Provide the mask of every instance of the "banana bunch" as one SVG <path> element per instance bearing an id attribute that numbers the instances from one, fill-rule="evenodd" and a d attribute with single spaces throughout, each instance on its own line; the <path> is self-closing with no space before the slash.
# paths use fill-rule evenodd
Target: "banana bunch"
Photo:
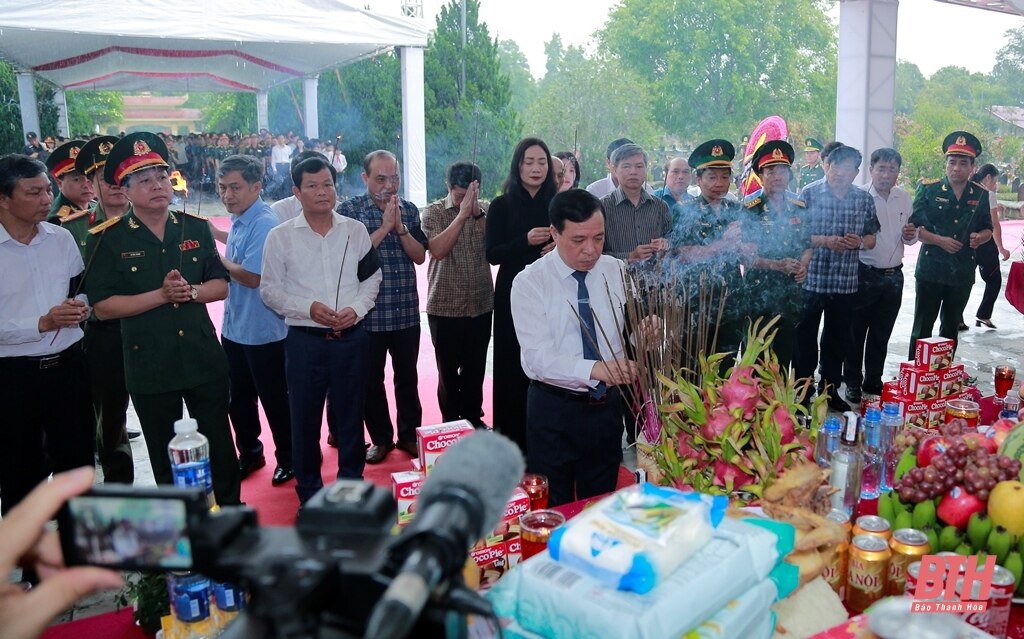
<path id="1" fill-rule="evenodd" d="M 890 524 L 893 531 L 903 528 L 913 528 L 925 533 L 929 540 L 930 552 L 937 552 L 941 545 L 935 500 L 926 500 L 915 505 L 906 504 L 901 501 L 896 493 L 892 491 L 880 495 L 878 502 L 878 514 Z"/>

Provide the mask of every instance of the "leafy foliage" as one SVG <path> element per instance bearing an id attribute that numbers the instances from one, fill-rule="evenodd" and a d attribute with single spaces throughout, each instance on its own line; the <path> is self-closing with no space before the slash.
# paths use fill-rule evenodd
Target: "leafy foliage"
<path id="1" fill-rule="evenodd" d="M 73 138 L 95 135 L 97 125 L 119 122 L 123 119 L 123 99 L 121 93 L 109 91 L 94 92 L 84 91 L 65 92 L 65 96 L 68 112 L 69 135 Z"/>

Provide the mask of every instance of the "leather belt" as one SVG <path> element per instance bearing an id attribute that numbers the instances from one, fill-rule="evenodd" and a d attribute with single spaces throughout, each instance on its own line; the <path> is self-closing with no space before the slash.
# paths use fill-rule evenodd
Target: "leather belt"
<path id="1" fill-rule="evenodd" d="M 606 404 L 613 389 L 609 389 L 602 398 L 596 399 L 588 392 L 573 391 L 539 381 L 535 380 L 531 380 L 531 385 L 542 391 L 560 398 L 575 402 L 584 403 L 592 405 L 601 405 Z"/>
<path id="2" fill-rule="evenodd" d="M 903 266 L 902 264 L 893 267 L 885 268 L 879 268 L 875 267 L 865 264 L 861 263 L 860 266 L 870 271 L 878 273 L 887 276 L 891 276 L 896 274 L 902 270 Z"/>
<path id="3" fill-rule="evenodd" d="M 301 326 L 294 325 L 289 327 L 290 329 L 324 339 L 329 341 L 341 339 L 357 329 L 360 324 L 356 324 L 346 329 L 336 331 L 328 328 L 324 328 Z"/>
<path id="4" fill-rule="evenodd" d="M 81 343 L 77 342 L 59 353 L 49 355 L 37 356 L 19 356 L 0 358 L 0 362 L 21 365 L 27 368 L 31 368 L 41 370 L 45 370 L 58 367 L 64 363 L 74 354 L 80 352 L 81 348 Z"/>

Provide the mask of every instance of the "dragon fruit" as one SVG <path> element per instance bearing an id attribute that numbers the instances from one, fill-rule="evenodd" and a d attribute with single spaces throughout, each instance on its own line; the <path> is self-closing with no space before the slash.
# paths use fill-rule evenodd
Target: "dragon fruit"
<path id="1" fill-rule="evenodd" d="M 680 458 L 687 459 L 701 459 L 701 453 L 688 442 L 681 438 L 678 443 L 677 448 L 677 452 Z"/>
<path id="2" fill-rule="evenodd" d="M 717 406 L 711 412 L 706 423 L 701 429 L 701 436 L 708 440 L 714 440 L 722 436 L 727 428 L 732 423 L 733 419 L 727 409 L 721 406 Z"/>
<path id="3" fill-rule="evenodd" d="M 773 418 L 781 433 L 780 442 L 783 445 L 791 443 L 796 439 L 795 424 L 790 411 L 785 407 L 780 405 L 775 408 L 773 412 Z"/>
<path id="4" fill-rule="evenodd" d="M 750 419 L 753 415 L 759 396 L 759 385 L 755 376 L 755 370 L 753 366 L 735 366 L 727 380 L 722 384 L 721 391 L 722 401 L 729 411 L 741 408 L 744 419 Z"/>
<path id="5" fill-rule="evenodd" d="M 718 486 L 726 486 L 729 479 L 734 488 L 746 485 L 753 477 L 734 464 L 719 459 L 714 462 L 714 483 Z"/>

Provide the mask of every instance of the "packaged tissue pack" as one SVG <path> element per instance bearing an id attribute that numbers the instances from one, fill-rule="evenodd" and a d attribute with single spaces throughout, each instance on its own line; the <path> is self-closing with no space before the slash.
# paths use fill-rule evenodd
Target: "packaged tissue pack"
<path id="1" fill-rule="evenodd" d="M 619 491 L 587 509 L 554 532 L 549 540 L 548 549 L 553 559 L 586 573 L 607 587 L 643 593 L 648 592 L 662 579 L 711 539 L 714 529 L 722 519 L 728 504 L 728 499 L 645 484 L 639 484 Z"/>

